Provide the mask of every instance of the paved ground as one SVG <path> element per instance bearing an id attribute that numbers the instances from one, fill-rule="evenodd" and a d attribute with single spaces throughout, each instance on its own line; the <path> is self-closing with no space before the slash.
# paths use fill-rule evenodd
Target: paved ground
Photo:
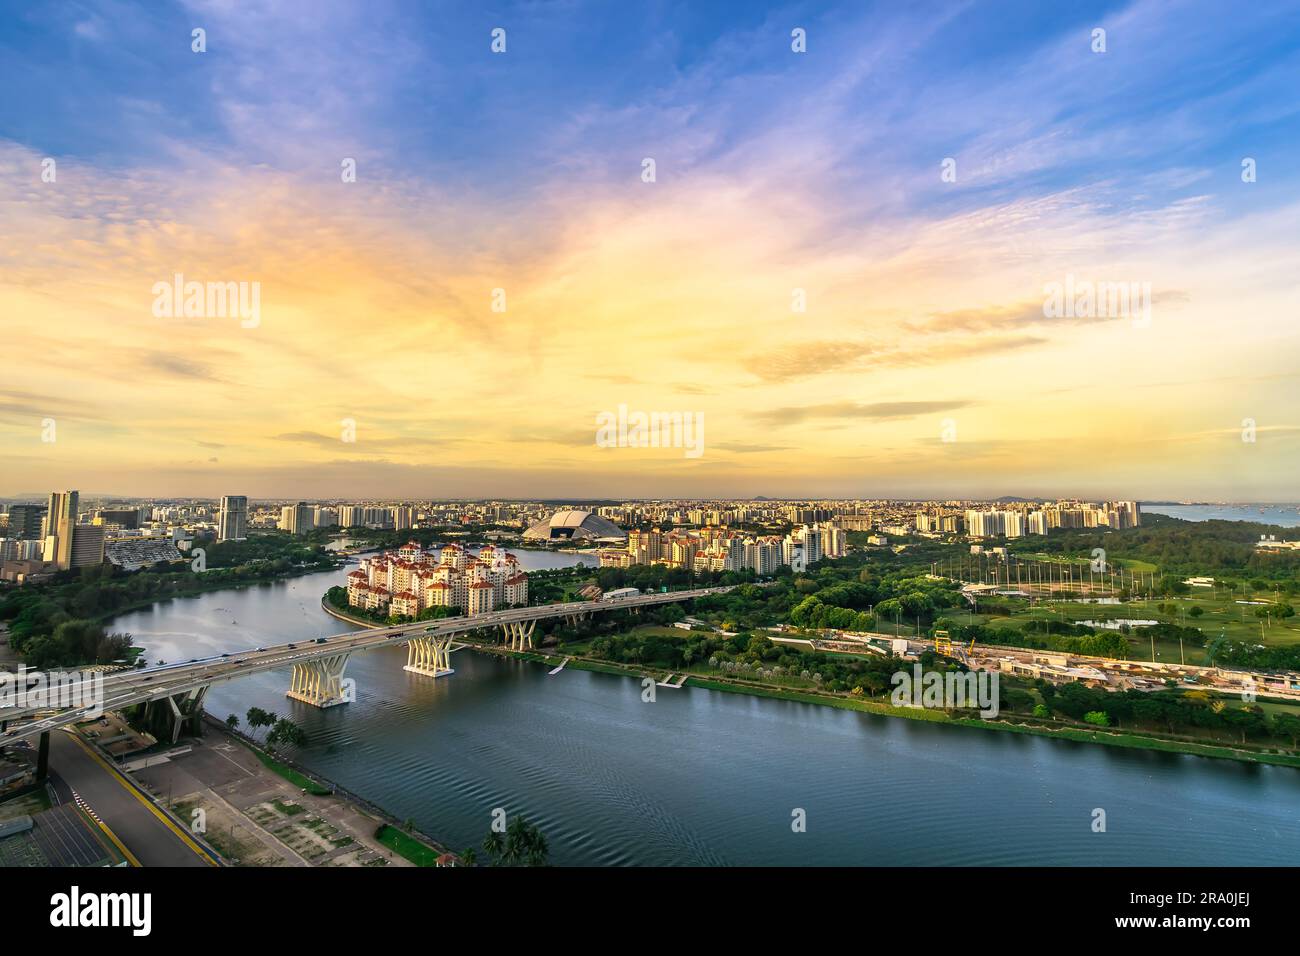
<path id="1" fill-rule="evenodd" d="M 92 753 L 87 745 L 68 732 L 51 732 L 50 763 L 62 782 L 79 794 L 88 806 L 104 823 L 141 866 L 196 866 L 213 865 L 209 858 L 184 830 L 174 824 L 99 756 Z"/>
<path id="2" fill-rule="evenodd" d="M 182 820 L 192 820 L 196 811 L 202 811 L 208 841 L 232 863 L 253 866 L 404 866 L 413 865 L 375 840 L 374 833 L 381 822 L 342 797 L 309 795 L 269 769 L 244 745 L 210 725 L 203 738 L 185 740 L 191 749 L 134 773 L 137 780 L 161 802 L 171 807 Z"/>

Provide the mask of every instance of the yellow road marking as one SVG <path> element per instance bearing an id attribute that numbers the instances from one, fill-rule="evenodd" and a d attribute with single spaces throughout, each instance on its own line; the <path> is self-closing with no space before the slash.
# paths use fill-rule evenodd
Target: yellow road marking
<path id="1" fill-rule="evenodd" d="M 110 776 L 139 801 L 190 848 L 210 865 L 214 866 L 218 865 L 185 831 L 180 828 L 165 814 L 139 791 L 122 778 L 119 771 L 98 754 L 74 732 L 66 731 L 73 740 L 94 760 L 109 772 Z M 120 843 L 113 837 L 114 841 L 121 847 Z M 139 866 L 138 861 L 133 864 Z"/>
<path id="2" fill-rule="evenodd" d="M 104 832 L 121 853 L 125 856 L 129 863 L 134 867 L 141 867 L 140 862 L 120 840 L 112 830 L 101 820 L 93 820 Z"/>

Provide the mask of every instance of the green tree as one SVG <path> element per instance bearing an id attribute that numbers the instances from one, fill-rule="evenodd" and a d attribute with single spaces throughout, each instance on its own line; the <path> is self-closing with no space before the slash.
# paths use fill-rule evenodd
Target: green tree
<path id="1" fill-rule="evenodd" d="M 287 718 L 274 719 L 274 723 L 266 736 L 266 744 L 272 747 L 282 744 L 287 744 L 303 748 L 308 742 L 308 736 L 302 728 L 293 721 Z"/>
<path id="2" fill-rule="evenodd" d="M 277 715 L 258 707 L 250 707 L 246 713 L 245 721 L 255 740 L 258 730 L 264 727 L 272 727 L 276 723 Z"/>

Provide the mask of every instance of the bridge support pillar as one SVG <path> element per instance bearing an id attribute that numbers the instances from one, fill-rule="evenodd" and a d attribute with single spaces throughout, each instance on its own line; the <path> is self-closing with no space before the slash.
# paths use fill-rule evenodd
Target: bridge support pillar
<path id="1" fill-rule="evenodd" d="M 426 635 L 412 638 L 408 643 L 408 662 L 403 669 L 415 673 L 435 678 L 452 674 L 454 670 L 450 665 L 449 651 L 452 640 L 451 636 L 436 636 Z"/>
<path id="2" fill-rule="evenodd" d="M 325 708 L 350 702 L 350 696 L 344 694 L 343 675 L 349 655 L 341 654 L 293 664 L 290 689 L 285 694 L 289 698 L 321 708 Z"/>
<path id="3" fill-rule="evenodd" d="M 208 688 L 206 685 L 191 690 L 150 700 L 144 706 L 144 725 L 157 740 L 175 744 L 188 723 L 192 734 L 197 736 L 200 732 L 199 718 Z"/>
<path id="4" fill-rule="evenodd" d="M 40 734 L 36 774 L 36 780 L 43 783 L 48 777 L 50 740 L 50 732 L 46 731 Z"/>
<path id="5" fill-rule="evenodd" d="M 501 625 L 505 636 L 505 644 L 507 648 L 516 651 L 521 651 L 533 648 L 532 636 L 536 622 L 530 621 L 526 623 L 507 623 Z"/>

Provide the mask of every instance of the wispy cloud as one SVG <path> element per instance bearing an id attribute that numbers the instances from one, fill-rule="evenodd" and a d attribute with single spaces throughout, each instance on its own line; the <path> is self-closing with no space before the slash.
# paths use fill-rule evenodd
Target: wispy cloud
<path id="1" fill-rule="evenodd" d="M 782 426 L 797 424 L 812 420 L 869 421 L 875 422 L 902 419 L 965 408 L 973 404 L 968 401 L 898 401 L 871 403 L 841 402 L 818 405 L 776 408 L 755 413 L 754 418 L 767 425 Z"/>

